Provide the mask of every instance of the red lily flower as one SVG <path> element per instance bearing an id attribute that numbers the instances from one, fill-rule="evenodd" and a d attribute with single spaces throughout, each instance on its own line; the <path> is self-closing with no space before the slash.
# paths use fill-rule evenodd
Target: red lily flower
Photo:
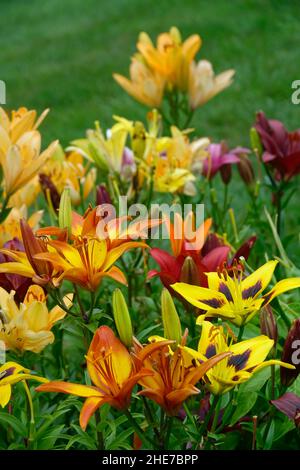
<path id="1" fill-rule="evenodd" d="M 288 132 L 283 123 L 277 120 L 268 120 L 263 112 L 257 113 L 255 127 L 260 137 L 262 145 L 264 150 L 262 158 L 265 163 L 275 168 L 275 178 L 278 180 L 283 180 L 287 181 L 300 172 L 300 129 L 293 132 Z"/>

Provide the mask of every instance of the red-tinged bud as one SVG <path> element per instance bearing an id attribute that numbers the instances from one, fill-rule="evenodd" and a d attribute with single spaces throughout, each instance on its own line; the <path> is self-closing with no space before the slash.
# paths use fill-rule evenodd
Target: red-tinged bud
<path id="1" fill-rule="evenodd" d="M 105 185 L 102 184 L 97 187 L 96 196 L 96 205 L 108 204 L 112 204 L 112 202 L 109 194 L 105 186 Z"/>
<path id="2" fill-rule="evenodd" d="M 281 382 L 284 386 L 289 387 L 296 379 L 300 372 L 300 317 L 293 322 L 293 323 L 290 329 L 284 345 L 282 356 L 282 361 L 287 362 L 295 366 L 295 369 L 286 369 L 282 367 L 280 369 Z"/>
<path id="3" fill-rule="evenodd" d="M 192 285 L 196 285 L 200 286 L 200 279 L 198 267 L 191 256 L 187 256 L 182 266 L 181 272 L 180 275 L 180 282 L 183 282 Z"/>
<path id="4" fill-rule="evenodd" d="M 275 406 L 275 407 L 289 418 L 289 419 L 294 420 L 295 425 L 299 430 L 300 424 L 300 397 L 295 394 L 291 392 L 287 392 L 279 398 L 270 402 Z"/>
<path id="5" fill-rule="evenodd" d="M 231 165 L 227 164 L 228 165 L 223 165 L 220 169 L 221 176 L 222 180 L 225 185 L 230 184 L 228 183 L 232 180 L 231 179 L 232 174 Z"/>
<path id="6" fill-rule="evenodd" d="M 245 183 L 248 186 L 252 186 L 255 182 L 255 177 L 253 167 L 251 161 L 245 156 L 244 156 L 239 160 L 241 161 L 237 164 L 238 170 L 242 179 Z"/>
<path id="7" fill-rule="evenodd" d="M 272 309 L 270 305 L 266 305 L 261 311 L 260 318 L 260 326 L 261 332 L 262 334 L 267 336 L 271 339 L 274 340 L 274 346 L 275 346 L 278 340 L 278 331 L 275 317 L 273 313 Z"/>
<path id="8" fill-rule="evenodd" d="M 48 175 L 42 173 L 42 174 L 39 175 L 39 181 L 46 200 L 47 201 L 48 201 L 49 197 L 52 204 L 52 205 L 55 210 L 58 210 L 60 202 L 60 196 L 58 191 L 56 187 L 53 183 L 51 179 Z"/>

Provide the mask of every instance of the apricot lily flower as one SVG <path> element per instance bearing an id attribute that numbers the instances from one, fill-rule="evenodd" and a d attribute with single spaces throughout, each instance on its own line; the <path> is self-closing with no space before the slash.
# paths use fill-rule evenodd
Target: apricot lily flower
<path id="1" fill-rule="evenodd" d="M 205 316 L 221 317 L 230 321 L 239 327 L 250 321 L 255 314 L 264 306 L 270 303 L 272 299 L 285 292 L 300 287 L 300 278 L 298 277 L 281 280 L 267 293 L 262 294 L 270 282 L 278 261 L 269 261 L 251 274 L 243 279 L 243 272 L 233 271 L 233 277 L 230 277 L 226 270 L 221 273 L 212 272 L 206 273 L 208 281 L 208 288 L 201 287 L 190 285 L 183 283 L 176 283 L 172 285 L 173 289 L 184 297 L 188 302 L 202 310 L 206 311 L 206 314 L 199 317 L 198 321 L 200 324 Z"/>

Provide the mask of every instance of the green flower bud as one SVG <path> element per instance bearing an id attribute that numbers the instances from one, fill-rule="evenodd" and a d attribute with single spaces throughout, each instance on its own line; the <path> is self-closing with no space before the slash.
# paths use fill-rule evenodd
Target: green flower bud
<path id="1" fill-rule="evenodd" d="M 260 137 L 257 131 L 253 126 L 250 130 L 250 141 L 252 149 L 259 157 L 262 155 L 263 151 L 263 149 Z"/>
<path id="2" fill-rule="evenodd" d="M 163 289 L 161 297 L 162 318 L 164 330 L 164 335 L 167 339 L 171 340 L 175 340 L 177 344 L 180 344 L 182 335 L 181 323 L 173 301 L 171 295 L 167 289 Z"/>
<path id="3" fill-rule="evenodd" d="M 131 320 L 127 305 L 121 290 L 117 288 L 113 293 L 112 300 L 113 313 L 116 327 L 119 335 L 120 339 L 124 345 L 128 347 L 128 348 L 132 346 L 133 331 L 132 326 Z"/>
<path id="4" fill-rule="evenodd" d="M 62 193 L 59 206 L 59 212 L 58 216 L 59 226 L 62 229 L 68 228 L 68 232 L 69 236 L 71 232 L 72 218 L 72 206 L 71 202 L 70 189 L 66 187 Z"/>

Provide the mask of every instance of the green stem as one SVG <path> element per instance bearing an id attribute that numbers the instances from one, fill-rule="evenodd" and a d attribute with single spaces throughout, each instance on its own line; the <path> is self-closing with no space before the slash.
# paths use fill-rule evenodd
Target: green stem
<path id="1" fill-rule="evenodd" d="M 101 422 L 101 417 L 100 410 L 97 411 L 95 415 L 96 423 L 96 430 L 98 445 L 98 449 L 101 450 L 105 450 L 103 433 L 98 428 Z"/>
<path id="2" fill-rule="evenodd" d="M 218 424 L 218 420 L 220 411 L 221 401 L 221 397 L 220 397 L 217 395 L 218 400 L 217 400 L 215 408 L 213 421 L 211 429 L 211 432 L 214 433 Z"/>
<path id="3" fill-rule="evenodd" d="M 238 336 L 237 341 L 238 342 L 240 342 L 242 339 L 244 331 L 245 326 L 243 323 L 240 327 Z"/>
<path id="4" fill-rule="evenodd" d="M 135 419 L 134 419 L 129 410 L 124 410 L 124 413 L 128 420 L 128 421 L 138 436 L 141 440 L 144 446 L 151 449 L 152 446 L 155 445 L 150 439 L 146 437 L 144 432 Z"/>
<path id="5" fill-rule="evenodd" d="M 218 395 L 216 395 L 213 397 L 213 401 L 211 405 L 203 423 L 200 428 L 199 433 L 200 437 L 202 437 L 202 436 L 206 430 L 210 420 L 213 414 L 216 407 L 217 403 L 219 399 Z"/>
<path id="6" fill-rule="evenodd" d="M 82 317 L 85 323 L 89 323 L 89 318 L 81 301 L 80 297 L 79 290 L 76 284 L 73 284 L 76 295 L 77 300 L 80 310 Z"/>
<path id="7" fill-rule="evenodd" d="M 24 387 L 27 397 L 29 407 L 30 417 L 29 429 L 28 442 L 28 446 L 30 449 L 35 439 L 35 424 L 34 409 L 31 394 L 28 386 L 26 381 L 24 379 L 23 383 Z"/>

